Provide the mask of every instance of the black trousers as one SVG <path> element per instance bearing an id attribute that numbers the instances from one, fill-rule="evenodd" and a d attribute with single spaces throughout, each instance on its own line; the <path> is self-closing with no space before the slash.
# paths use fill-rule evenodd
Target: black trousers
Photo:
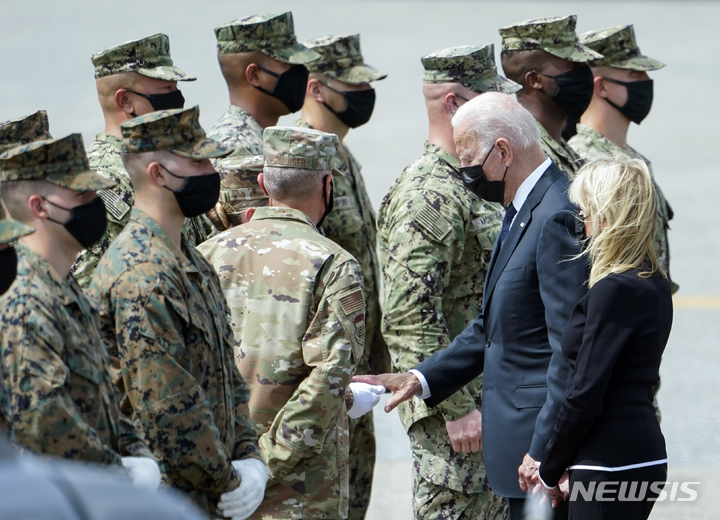
<path id="1" fill-rule="evenodd" d="M 521 520 L 524 518 L 523 514 L 525 503 L 525 499 L 517 498 L 506 498 L 510 512 L 510 520 Z M 559 504 L 557 508 L 553 509 L 553 515 L 552 520 L 568 520 L 568 503 L 563 501 Z"/>
<path id="2" fill-rule="evenodd" d="M 663 464 L 618 472 L 587 470 L 570 470 L 570 485 L 569 520 L 647 520 L 655 503 L 649 499 L 659 497 L 659 491 L 663 486 L 656 485 L 653 490 L 652 483 L 665 482 L 667 474 L 667 465 Z M 598 485 L 604 482 L 603 492 L 598 493 Z M 575 488 L 582 485 L 581 489 Z"/>

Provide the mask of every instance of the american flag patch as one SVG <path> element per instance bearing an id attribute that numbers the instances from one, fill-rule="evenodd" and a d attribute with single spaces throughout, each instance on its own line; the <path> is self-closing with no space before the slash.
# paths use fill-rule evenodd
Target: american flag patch
<path id="1" fill-rule="evenodd" d="M 344 296 L 340 297 L 340 304 L 345 314 L 349 315 L 364 309 L 364 299 L 363 295 L 362 290 L 358 289 Z"/>
<path id="2" fill-rule="evenodd" d="M 415 220 L 433 237 L 438 241 L 442 241 L 451 229 L 450 225 L 444 217 L 435 209 L 429 206 L 424 206 L 415 216 Z"/>

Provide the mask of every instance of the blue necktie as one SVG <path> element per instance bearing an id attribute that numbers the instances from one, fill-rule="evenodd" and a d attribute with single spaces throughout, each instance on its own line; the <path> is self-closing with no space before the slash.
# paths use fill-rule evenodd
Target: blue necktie
<path id="1" fill-rule="evenodd" d="M 508 234 L 513 219 L 517 213 L 517 211 L 514 206 L 511 202 L 507 208 L 506 213 L 503 220 L 502 225 L 500 236 L 500 246 L 501 248 Z"/>

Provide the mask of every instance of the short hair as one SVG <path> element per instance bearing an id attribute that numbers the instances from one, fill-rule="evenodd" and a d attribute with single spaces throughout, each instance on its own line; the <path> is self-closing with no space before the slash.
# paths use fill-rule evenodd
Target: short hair
<path id="1" fill-rule="evenodd" d="M 44 198 L 55 191 L 56 186 L 44 180 L 16 180 L 14 181 L 4 181 L 0 183 L 0 196 L 5 204 L 12 218 L 22 223 L 29 224 L 34 218 L 27 204 L 27 200 L 31 195 L 36 194 Z"/>
<path id="2" fill-rule="evenodd" d="M 209 210 L 206 215 L 213 225 L 219 231 L 223 231 L 241 224 L 241 217 L 248 208 L 268 207 L 268 198 L 261 199 L 222 201 L 218 201 L 213 209 Z"/>
<path id="3" fill-rule="evenodd" d="M 653 241 L 658 215 L 658 195 L 645 161 L 621 153 L 592 156 L 581 169 L 568 190 L 569 200 L 580 207 L 592 224 L 593 232 L 584 254 L 589 255 L 592 263 L 589 281 L 590 288 L 608 274 L 643 268 L 640 277 L 648 277 L 657 271 L 665 276 L 657 260 L 653 245 Z"/>
<path id="4" fill-rule="evenodd" d="M 121 153 L 121 158 L 124 166 L 133 184 L 135 191 L 145 183 L 145 168 L 150 162 L 155 161 L 162 164 L 164 159 L 171 157 L 172 152 L 165 150 L 154 151 L 139 153 Z"/>
<path id="5" fill-rule="evenodd" d="M 105 114 L 116 110 L 114 98 L 115 93 L 120 89 L 135 89 L 139 79 L 139 74 L 135 72 L 124 72 L 99 78 L 95 81 L 98 94 L 98 98 L 102 109 Z"/>
<path id="6" fill-rule="evenodd" d="M 527 149 L 540 143 L 540 133 L 534 118 L 531 113 L 509 95 L 495 92 L 487 92 L 472 99 L 460 107 L 452 119 L 452 127 L 456 128 L 462 125 L 470 125 L 476 136 L 480 152 L 487 152 L 498 138 L 506 138 L 512 147 L 518 149 Z"/>
<path id="7" fill-rule="evenodd" d="M 526 89 L 525 77 L 528 72 L 538 70 L 542 70 L 546 65 L 551 55 L 542 49 L 534 49 L 532 50 L 511 50 L 513 51 L 503 50 L 501 53 L 501 63 L 505 76 L 519 84 Z"/>
<path id="8" fill-rule="evenodd" d="M 332 173 L 328 170 L 314 170 L 294 168 L 285 168 L 265 166 L 263 172 L 264 184 L 270 198 L 285 203 L 302 202 L 317 194 L 322 186 L 322 182 L 324 177 Z"/>
<path id="9" fill-rule="evenodd" d="M 249 64 L 254 63 L 260 66 L 265 66 L 271 58 L 260 52 L 254 51 L 250 52 L 227 54 L 218 54 L 218 60 L 221 72 L 228 86 L 232 86 L 244 83 L 246 81 L 245 76 L 245 72 Z"/>

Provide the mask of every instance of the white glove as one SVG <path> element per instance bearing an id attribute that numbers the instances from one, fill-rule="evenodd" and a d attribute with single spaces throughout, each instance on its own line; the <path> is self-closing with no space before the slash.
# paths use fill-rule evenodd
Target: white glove
<path id="1" fill-rule="evenodd" d="M 155 491 L 159 488 L 161 481 L 161 475 L 159 467 L 157 463 L 154 459 L 147 457 L 135 457 L 131 456 L 121 458 L 124 467 L 130 475 L 133 485 Z"/>
<path id="2" fill-rule="evenodd" d="M 384 386 L 380 385 L 371 385 L 366 383 L 356 382 L 351 382 L 349 387 L 353 394 L 354 398 L 354 402 L 352 407 L 347 413 L 349 417 L 355 419 L 360 417 L 369 412 L 379 401 L 380 397 L 386 390 Z"/>
<path id="3" fill-rule="evenodd" d="M 232 461 L 232 465 L 241 478 L 241 485 L 232 491 L 222 494 L 218 506 L 224 516 L 236 520 L 244 520 L 254 513 L 261 503 L 264 497 L 266 486 L 269 476 L 268 469 L 263 461 L 252 458 Z"/>

